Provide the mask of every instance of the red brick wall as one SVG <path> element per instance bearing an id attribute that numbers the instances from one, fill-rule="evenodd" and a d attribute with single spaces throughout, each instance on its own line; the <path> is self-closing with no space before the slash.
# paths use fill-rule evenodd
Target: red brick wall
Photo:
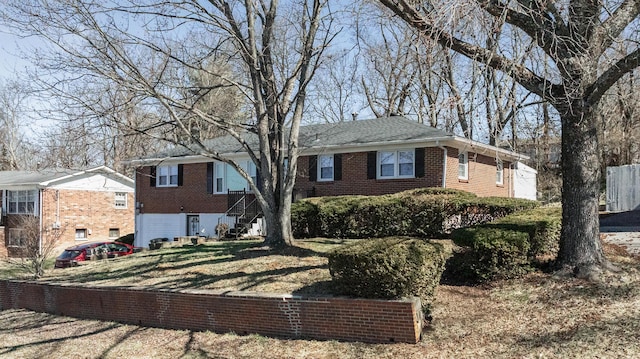
<path id="1" fill-rule="evenodd" d="M 87 240 L 109 240 L 109 229 L 118 228 L 121 236 L 130 233 L 134 233 L 134 214 L 135 206 L 133 193 L 127 193 L 127 209 L 115 208 L 115 192 L 68 190 L 44 189 L 43 194 L 42 212 L 43 216 L 42 221 L 44 233 L 44 241 L 58 235 L 61 243 L 75 244 L 75 229 L 86 229 L 91 232 L 87 236 Z M 53 225 L 56 221 L 60 222 L 60 230 L 53 229 Z"/>
<path id="2" fill-rule="evenodd" d="M 242 335 L 253 333 L 264 335 L 327 340 L 340 340 L 379 343 L 400 342 L 415 343 L 419 340 L 423 323 L 420 316 L 421 310 L 419 300 L 377 300 L 322 297 L 309 297 L 240 292 L 224 293 L 205 290 L 157 290 L 138 288 L 65 286 L 40 284 L 32 282 L 0 280 L 0 310 L 20 308 L 66 316 L 121 322 L 144 326 L 193 330 L 209 330 L 217 332 L 234 332 Z"/>
<path id="3" fill-rule="evenodd" d="M 309 182 L 308 163 L 309 157 L 300 157 L 299 161 L 296 188 L 303 196 L 314 189 L 317 196 L 354 194 L 365 195 L 376 195 L 394 193 L 410 189 L 424 187 L 442 187 L 443 155 L 442 149 L 434 147 L 425 148 L 425 177 L 409 179 L 367 179 L 367 152 L 342 154 L 342 162 L 343 177 L 342 181 L 320 182 Z M 479 154 L 469 153 L 469 173 L 468 180 L 462 181 L 458 179 L 458 150 L 454 148 L 447 148 L 447 187 L 472 192 L 480 196 L 495 196 L 510 197 L 509 184 L 509 162 L 504 162 L 504 181 L 502 186 L 496 185 L 495 180 L 496 167 L 495 158 Z"/>
<path id="4" fill-rule="evenodd" d="M 183 165 L 183 182 L 182 186 L 174 187 L 150 187 L 150 167 L 142 167 L 137 169 L 136 174 L 136 185 L 137 201 L 143 205 L 140 209 L 140 213 L 224 213 L 227 209 L 227 196 L 224 194 L 207 194 L 207 188 L 206 163 L 197 163 Z"/>
<path id="5" fill-rule="evenodd" d="M 496 185 L 496 163 L 495 158 L 480 154 L 468 152 L 468 180 L 462 180 L 458 179 L 458 149 L 452 148 L 448 148 L 447 155 L 448 159 L 447 164 L 447 187 L 450 188 L 463 190 L 477 194 L 479 196 L 489 196 L 512 197 L 512 188 L 510 170 L 510 162 L 503 161 L 503 185 Z"/>
<path id="6" fill-rule="evenodd" d="M 75 229 L 87 229 L 87 241 L 114 239 L 109 237 L 109 230 L 117 227 L 121 236 L 135 231 L 134 212 L 135 206 L 133 193 L 127 193 L 127 209 L 115 208 L 115 192 L 94 191 L 43 189 L 41 202 L 43 247 L 47 247 L 51 244 L 58 248 L 72 245 L 82 242 L 75 239 Z M 18 227 L 20 222 L 20 215 L 8 215 L 7 225 L 2 230 L 0 237 L 0 255 L 21 256 L 19 248 L 7 246 L 8 234 L 8 229 Z M 53 229 L 55 221 L 60 223 L 60 229 Z"/>
<path id="7" fill-rule="evenodd" d="M 367 152 L 342 153 L 342 180 L 326 182 L 309 182 L 309 156 L 299 156 L 297 179 L 294 191 L 303 198 L 313 191 L 316 196 L 326 196 L 354 194 L 359 195 L 377 195 L 393 193 L 415 188 L 430 187 L 442 187 L 443 149 L 428 146 L 425 150 L 425 177 L 405 179 L 367 179 Z M 183 185 L 176 187 L 150 187 L 150 167 L 138 168 L 136 176 L 137 201 L 144 204 L 139 213 L 224 213 L 227 209 L 227 200 L 225 194 L 207 194 L 206 162 L 183 165 Z M 498 196 L 507 197 L 511 196 L 510 188 L 509 163 L 504 162 L 504 185 L 498 186 L 495 182 L 495 158 L 469 152 L 469 178 L 465 181 L 458 180 L 458 150 L 454 148 L 447 148 L 447 187 L 469 191 L 481 196 Z"/>

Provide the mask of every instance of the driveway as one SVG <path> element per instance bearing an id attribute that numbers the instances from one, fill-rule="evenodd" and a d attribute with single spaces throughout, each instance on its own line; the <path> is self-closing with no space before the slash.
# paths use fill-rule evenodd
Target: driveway
<path id="1" fill-rule="evenodd" d="M 633 211 L 614 213 L 605 213 L 600 215 L 600 229 L 601 237 L 604 241 L 626 247 L 629 252 L 636 255 L 640 255 L 640 210 Z"/>

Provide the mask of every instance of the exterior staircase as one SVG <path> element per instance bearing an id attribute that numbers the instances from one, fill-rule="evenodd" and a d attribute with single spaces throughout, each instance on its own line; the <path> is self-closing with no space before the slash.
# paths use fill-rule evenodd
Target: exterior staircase
<path id="1" fill-rule="evenodd" d="M 228 190 L 227 198 L 228 200 L 228 208 L 224 215 L 219 218 L 216 230 L 219 238 L 233 238 L 237 239 L 248 234 L 251 234 L 251 230 L 258 227 L 257 223 L 258 219 L 262 217 L 262 212 L 258 202 L 254 194 L 249 193 L 245 190 Z"/>

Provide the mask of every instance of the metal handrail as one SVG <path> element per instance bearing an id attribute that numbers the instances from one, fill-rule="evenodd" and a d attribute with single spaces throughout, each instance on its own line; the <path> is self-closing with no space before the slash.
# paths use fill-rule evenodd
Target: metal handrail
<path id="1" fill-rule="evenodd" d="M 216 233 L 220 238 L 223 233 L 221 226 L 221 224 L 226 224 L 226 229 L 224 234 L 232 229 L 232 223 L 236 234 L 236 239 L 239 236 L 238 225 L 241 225 L 247 229 L 248 229 L 248 224 L 253 222 L 263 214 L 256 198 L 255 198 L 248 204 L 246 204 L 246 192 L 242 197 L 235 202 L 218 220 L 218 224 L 216 227 Z M 248 220 L 247 214 L 251 215 L 251 218 Z M 231 216 L 236 217 L 231 220 Z M 241 223 L 237 220 L 241 218 Z M 247 211 L 247 209 L 252 209 L 251 211 Z M 244 201 L 244 205 L 240 205 L 243 203 Z M 237 210 L 241 208 L 241 211 Z"/>

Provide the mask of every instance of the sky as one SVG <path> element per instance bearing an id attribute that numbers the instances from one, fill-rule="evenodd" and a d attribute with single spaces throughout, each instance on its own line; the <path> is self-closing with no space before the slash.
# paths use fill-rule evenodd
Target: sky
<path id="1" fill-rule="evenodd" d="M 5 79 L 14 77 L 16 72 L 21 71 L 30 66 L 29 62 L 22 59 L 18 56 L 21 47 L 30 48 L 32 45 L 29 40 L 25 40 L 11 34 L 7 33 L 7 29 L 0 24 L 0 58 L 2 59 L 0 62 L 0 78 Z"/>

